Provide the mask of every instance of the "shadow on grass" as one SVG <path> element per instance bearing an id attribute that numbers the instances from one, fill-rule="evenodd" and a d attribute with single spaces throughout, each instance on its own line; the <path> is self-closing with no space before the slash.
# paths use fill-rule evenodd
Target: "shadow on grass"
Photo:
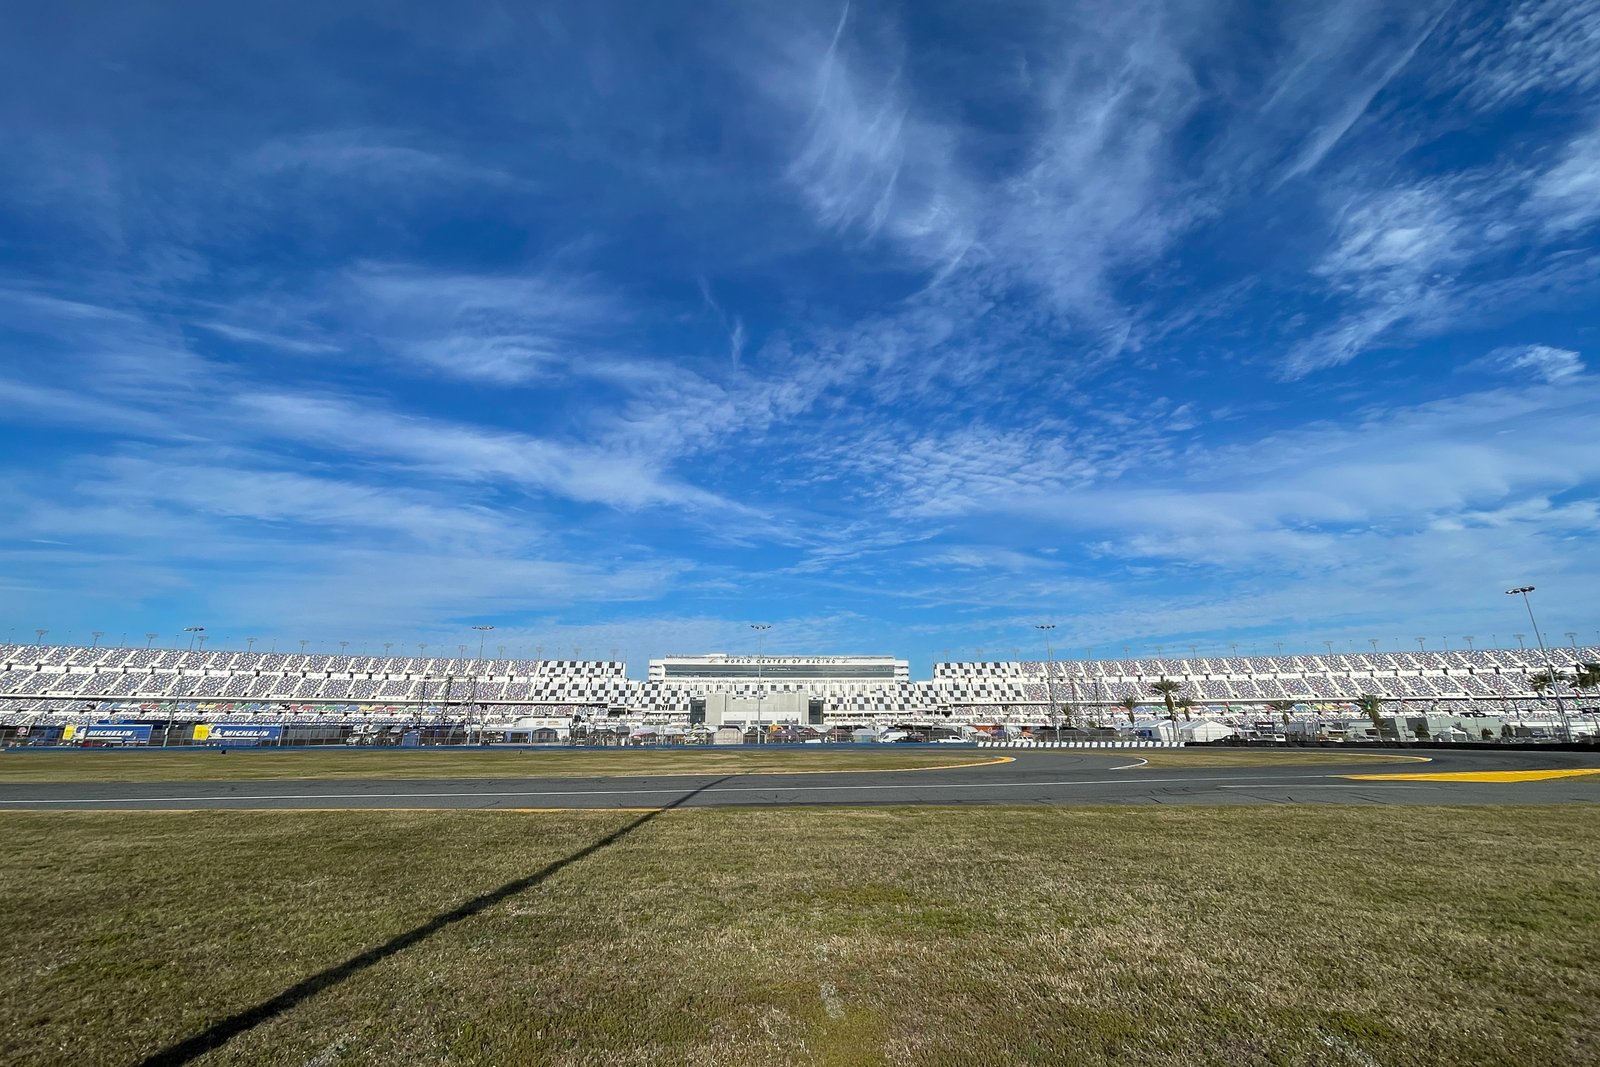
<path id="1" fill-rule="evenodd" d="M 602 838 L 528 876 L 510 881 L 356 956 L 300 981 L 272 998 L 221 1020 L 202 1032 L 174 1044 L 140 1061 L 140 1067 L 171 1067 L 186 1064 L 259 1025 L 285 1013 L 310 998 L 399 953 L 418 944 L 451 925 L 478 914 L 509 897 L 539 885 L 566 868 L 621 840 L 664 812 L 683 805 L 697 795 L 735 776 L 728 775 L 697 787 L 659 809 L 649 811 Z"/>

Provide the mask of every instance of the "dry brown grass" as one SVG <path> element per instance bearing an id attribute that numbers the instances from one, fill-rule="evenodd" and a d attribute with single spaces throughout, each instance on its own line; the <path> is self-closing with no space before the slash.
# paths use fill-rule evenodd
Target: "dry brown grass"
<path id="1" fill-rule="evenodd" d="M 262 1023 L 199 1062 L 237 1064 L 1097 1064 L 1589 1064 L 1600 1059 L 1600 844 L 1592 808 L 1273 808 L 1256 809 L 691 810 L 662 813 L 613 844 Z M 639 817 L 626 813 L 369 812 L 9 813 L 1 817 L 0 1062 L 55 1064 L 132 1062 L 464 902 L 575 852 Z"/>
<path id="2" fill-rule="evenodd" d="M 764 749 L 666 749 L 528 750 L 439 748 L 411 750 L 290 749 L 104 750 L 17 751 L 0 755 L 0 783 L 294 780 L 298 779 L 481 778 L 718 774 L 833 770 L 905 770 L 983 763 L 1014 754 L 1019 750 L 889 746 L 805 746 Z M 1085 755 L 1128 763 L 1143 757 L 1151 768 L 1279 766 L 1409 761 L 1354 749 L 1238 749 L 1192 748 L 1179 750 L 1127 750 L 1035 749 L 1028 752 L 1073 758 Z"/>
<path id="3" fill-rule="evenodd" d="M 0 757 L 0 782 L 124 782 L 312 779 L 489 778 L 703 774 L 740 774 L 779 771 L 851 770 L 893 770 L 981 763 L 998 758 L 996 753 L 936 746 L 909 751 L 903 746 L 743 748 L 739 749 L 538 749 L 448 748 L 352 750 L 343 747 L 322 749 L 70 750 L 8 753 Z"/>

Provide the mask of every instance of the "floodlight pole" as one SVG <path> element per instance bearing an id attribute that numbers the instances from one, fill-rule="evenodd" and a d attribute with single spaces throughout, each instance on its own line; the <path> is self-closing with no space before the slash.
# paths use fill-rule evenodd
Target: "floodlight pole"
<path id="1" fill-rule="evenodd" d="M 1053 650 L 1051 640 L 1051 632 L 1055 628 L 1055 624 L 1035 624 L 1035 628 L 1042 631 L 1045 638 L 1047 653 L 1047 668 L 1046 672 L 1047 692 L 1047 698 L 1049 703 L 1052 729 L 1056 734 L 1056 740 L 1059 740 L 1059 727 L 1057 706 L 1054 695 L 1053 676 Z"/>
<path id="2" fill-rule="evenodd" d="M 1506 595 L 1520 595 L 1524 601 L 1550 682 L 1562 728 L 1565 742 L 1570 744 L 1573 739 L 1571 727 L 1559 690 L 1557 673 L 1544 644 L 1541 633 L 1533 612 L 1528 594 L 1536 589 L 1532 586 L 1524 586 L 1507 590 Z"/>
<path id="3" fill-rule="evenodd" d="M 758 642 L 757 658 L 758 678 L 757 707 L 757 744 L 764 744 L 763 719 L 763 701 L 764 697 L 763 674 L 763 653 L 765 632 L 771 628 L 770 624 L 751 624 L 751 628 L 756 631 Z"/>
<path id="4" fill-rule="evenodd" d="M 470 728 L 472 712 L 477 707 L 479 678 L 482 668 L 484 649 L 484 644 L 488 631 L 495 629 L 492 624 L 473 625 L 472 629 L 480 633 L 480 647 L 478 660 L 475 666 L 472 685 L 471 698 L 464 727 L 465 741 L 470 744 Z M 480 741 L 482 734 L 482 730 L 480 725 Z"/>
<path id="5" fill-rule="evenodd" d="M 180 658 L 172 699 L 169 704 L 169 718 L 167 726 L 163 733 L 162 748 L 168 747 L 171 729 L 173 725 L 183 677 L 182 670 L 182 663 Z M 204 626 L 186 626 L 183 631 L 191 634 L 190 643 L 191 651 L 193 646 L 194 635 L 204 632 Z"/>

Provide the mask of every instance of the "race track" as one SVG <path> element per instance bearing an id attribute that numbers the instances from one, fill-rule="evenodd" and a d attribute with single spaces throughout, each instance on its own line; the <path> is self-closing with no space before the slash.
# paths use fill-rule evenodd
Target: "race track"
<path id="1" fill-rule="evenodd" d="M 250 781 L 229 782 L 0 784 L 0 810 L 347 809 L 537 809 L 840 805 L 1163 804 L 1167 805 L 1345 803 L 1364 804 L 1543 804 L 1600 802 L 1600 754 L 1551 751 L 1428 751 L 1430 762 L 1234 768 L 1143 768 L 1137 751 L 1088 752 L 1005 750 L 1015 761 L 953 769 L 608 777 Z M 971 752 L 976 760 L 992 753 Z"/>

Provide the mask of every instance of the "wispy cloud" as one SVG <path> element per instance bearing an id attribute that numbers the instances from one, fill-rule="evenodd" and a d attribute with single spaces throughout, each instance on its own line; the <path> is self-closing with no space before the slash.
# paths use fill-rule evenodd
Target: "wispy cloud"
<path id="1" fill-rule="evenodd" d="M 819 22 L 778 30 L 785 37 L 755 61 L 753 77 L 799 126 L 787 175 L 807 201 L 820 226 L 839 232 L 885 237 L 941 274 L 958 264 L 975 238 L 969 193 L 955 163 L 953 138 L 939 124 L 914 115 L 900 74 L 905 50 L 894 25 L 871 25 L 846 2 L 830 25 Z"/>
<path id="2" fill-rule="evenodd" d="M 714 297 L 708 281 L 701 275 L 697 280 L 702 299 L 706 306 L 717 318 L 728 337 L 730 363 L 736 369 L 740 366 L 748 336 L 743 320 L 740 316 L 734 315 L 731 319 Z"/>
<path id="3" fill-rule="evenodd" d="M 1547 345 L 1536 344 L 1499 349 L 1493 352 L 1483 361 L 1484 365 L 1511 373 L 1526 372 L 1553 384 L 1574 377 L 1584 372 L 1584 364 L 1579 352 Z"/>
<path id="4" fill-rule="evenodd" d="M 626 455 L 504 431 L 494 431 L 426 417 L 409 416 L 337 396 L 269 393 L 236 398 L 238 409 L 271 434 L 322 447 L 399 461 L 414 471 L 445 479 L 504 481 L 528 488 L 550 491 L 577 502 L 632 508 L 666 505 L 690 508 L 713 508 L 732 515 L 744 511 L 736 504 L 670 477 L 646 456 Z"/>
<path id="5" fill-rule="evenodd" d="M 494 275 L 441 273 L 394 265 L 364 264 L 350 275 L 354 319 L 380 345 L 447 375 L 473 380 L 516 385 L 537 380 L 581 359 L 604 327 L 613 325 L 624 314 L 617 302 L 594 292 L 577 279 L 540 274 Z"/>
<path id="6" fill-rule="evenodd" d="M 1442 67 L 1439 80 L 1461 92 L 1470 102 L 1483 107 L 1502 106 L 1537 92 L 1593 90 L 1600 82 L 1600 11 L 1593 4 L 1560 0 L 1517 0 L 1511 3 L 1465 7 L 1459 16 L 1456 39 L 1452 41 L 1452 62 Z"/>
<path id="7" fill-rule="evenodd" d="M 1309 338 L 1290 346 L 1283 367 L 1284 376 L 1293 378 L 1350 361 L 1375 346 L 1406 341 L 1409 334 L 1430 335 L 1480 317 L 1487 307 L 1504 305 L 1509 292 L 1520 289 L 1535 299 L 1551 300 L 1551 293 L 1568 289 L 1585 268 L 1548 244 L 1600 218 L 1591 189 L 1600 190 L 1600 139 L 1587 134 L 1570 143 L 1561 156 L 1542 171 L 1505 164 L 1407 184 L 1351 190 L 1335 201 L 1333 240 L 1312 271 L 1349 310 Z"/>
<path id="8" fill-rule="evenodd" d="M 347 129 L 275 138 L 246 155 L 246 166 L 267 174 L 314 172 L 375 186 L 437 181 L 507 185 L 516 180 L 502 169 L 471 162 L 455 156 L 403 143 L 394 135 L 366 129 Z"/>
<path id="9" fill-rule="evenodd" d="M 260 345 L 291 352 L 310 355 L 330 353 L 339 351 L 339 346 L 325 342 L 295 338 L 223 322 L 197 322 L 199 327 L 231 340 L 252 345 Z"/>
<path id="10" fill-rule="evenodd" d="M 1553 234 L 1572 236 L 1600 221 L 1600 127 L 1588 131 L 1568 143 L 1555 163 L 1534 182 L 1528 204 L 1529 211 L 1540 219 L 1545 229 Z"/>
<path id="11" fill-rule="evenodd" d="M 1310 173 L 1339 144 L 1368 111 L 1375 99 L 1410 63 L 1449 10 L 1449 3 L 1392 8 L 1384 4 L 1351 3 L 1326 6 L 1318 17 L 1302 29 L 1294 58 L 1288 63 L 1264 111 L 1271 115 L 1315 116 L 1314 124 L 1276 180 L 1282 182 Z"/>

